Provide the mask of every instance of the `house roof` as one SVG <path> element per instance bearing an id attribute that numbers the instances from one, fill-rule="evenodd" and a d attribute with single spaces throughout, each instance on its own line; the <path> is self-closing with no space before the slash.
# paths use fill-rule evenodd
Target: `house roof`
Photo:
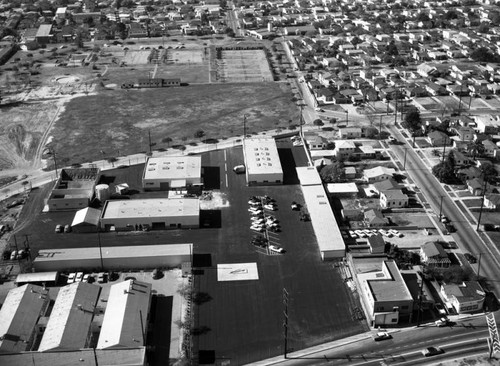
<path id="1" fill-rule="evenodd" d="M 366 169 L 364 172 L 364 176 L 368 178 L 373 178 L 378 177 L 384 175 L 393 175 L 396 173 L 395 169 L 381 166 L 380 166 L 370 169 Z"/>
<path id="2" fill-rule="evenodd" d="M 378 182 L 373 183 L 372 185 L 376 190 L 380 192 L 382 191 L 386 191 L 394 189 L 399 189 L 399 185 L 396 182 L 396 181 L 391 178 L 389 179 Z"/>
<path id="3" fill-rule="evenodd" d="M 485 293 L 480 284 L 476 281 L 465 281 L 460 284 L 443 284 L 443 289 L 445 293 L 449 296 L 453 296 L 460 302 L 464 302 L 475 301 L 479 300 L 484 299 Z"/>
<path id="4" fill-rule="evenodd" d="M 467 183 L 468 187 L 475 189 L 482 189 L 483 184 L 481 179 L 477 178 L 474 178 L 470 180 L 467 180 Z"/>
<path id="5" fill-rule="evenodd" d="M 370 209 L 370 210 L 365 211 L 364 216 L 365 220 L 366 220 L 370 223 L 377 223 L 375 222 L 385 223 L 386 221 L 381 211 L 379 210 Z"/>
<path id="6" fill-rule="evenodd" d="M 489 201 L 492 204 L 496 206 L 500 204 L 500 194 L 486 194 L 485 197 L 485 199 Z"/>
<path id="7" fill-rule="evenodd" d="M 428 258 L 439 257 L 439 258 L 448 259 L 448 256 L 441 244 L 433 242 L 429 242 L 424 244 L 421 248 L 422 250 Z"/>
<path id="8" fill-rule="evenodd" d="M 101 212 L 100 210 L 89 207 L 76 211 L 73 221 L 71 225 L 72 227 L 77 225 L 84 224 L 88 224 L 96 226 L 98 225 Z"/>
<path id="9" fill-rule="evenodd" d="M 379 235 L 374 235 L 368 238 L 368 241 L 371 247 L 371 252 L 374 253 L 384 253 L 385 251 L 385 241 L 380 233 Z"/>
<path id="10" fill-rule="evenodd" d="M 408 199 L 408 196 L 398 189 L 392 189 L 394 190 L 389 190 L 381 192 L 382 196 L 383 195 L 388 199 Z"/>
<path id="11" fill-rule="evenodd" d="M 436 130 L 432 131 L 433 132 L 428 133 L 428 137 L 431 139 L 444 139 L 449 137 L 444 133 L 440 131 Z"/>

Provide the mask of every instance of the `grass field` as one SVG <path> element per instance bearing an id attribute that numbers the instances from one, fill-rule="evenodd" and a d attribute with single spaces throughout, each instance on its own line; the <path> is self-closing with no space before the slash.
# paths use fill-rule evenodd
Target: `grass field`
<path id="1" fill-rule="evenodd" d="M 285 85 L 273 83 L 253 83 L 240 85 L 227 84 L 223 85 L 201 85 L 177 88 L 130 90 L 107 90 L 98 95 L 75 98 L 68 103 L 52 131 L 53 143 L 60 160 L 66 163 L 79 163 L 102 159 L 101 149 L 109 156 L 124 155 L 148 150 L 148 132 L 151 132 L 152 142 L 156 143 L 155 149 L 162 147 L 166 148 L 168 144 L 162 144 L 161 140 L 166 137 L 172 138 L 172 144 L 185 144 L 195 140 L 194 133 L 201 128 L 206 134 L 206 138 L 221 138 L 243 134 L 243 116 L 247 115 L 247 129 L 248 133 L 289 125 L 289 120 L 298 121 L 299 111 L 290 105 L 291 94 Z"/>

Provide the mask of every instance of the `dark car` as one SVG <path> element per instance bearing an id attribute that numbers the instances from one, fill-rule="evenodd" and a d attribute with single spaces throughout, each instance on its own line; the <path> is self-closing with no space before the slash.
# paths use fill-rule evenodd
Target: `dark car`
<path id="1" fill-rule="evenodd" d="M 449 223 L 445 225 L 446 230 L 450 233 L 453 233 L 457 231 L 457 230 L 453 224 Z"/>
<path id="2" fill-rule="evenodd" d="M 437 355 L 445 353 L 444 350 L 438 347 L 429 347 L 423 350 L 422 349 L 422 354 L 426 357 L 434 356 Z"/>
<path id="3" fill-rule="evenodd" d="M 475 256 L 469 253 L 465 253 L 464 256 L 468 261 L 469 263 L 473 264 L 477 263 L 477 260 Z"/>

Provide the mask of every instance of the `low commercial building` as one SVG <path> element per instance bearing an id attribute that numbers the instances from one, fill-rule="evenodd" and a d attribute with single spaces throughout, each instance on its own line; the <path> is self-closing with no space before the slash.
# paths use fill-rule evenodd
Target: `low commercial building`
<path id="1" fill-rule="evenodd" d="M 349 263 L 356 282 L 361 293 L 361 297 L 369 323 L 374 327 L 388 325 L 393 325 L 398 324 L 401 317 L 408 321 L 413 309 L 413 298 L 396 264 L 393 260 L 388 260 L 385 255 L 368 255 L 359 257 L 349 256 Z"/>
<path id="2" fill-rule="evenodd" d="M 16 286 L 22 286 L 26 284 L 33 284 L 40 285 L 48 287 L 56 285 L 59 278 L 59 273 L 56 271 L 52 271 L 50 272 L 46 272 L 22 273 L 17 275 L 15 282 Z"/>
<path id="3" fill-rule="evenodd" d="M 0 310 L 0 354 L 30 351 L 35 337 L 35 327 L 40 317 L 44 316 L 46 310 L 49 302 L 49 298 L 46 291 L 41 286 L 26 284 L 26 285 L 10 290 Z M 0 358 L 0 364 L 2 364 L 2 358 Z M 10 365 L 8 362 L 4 365 Z"/>
<path id="4" fill-rule="evenodd" d="M 400 208 L 407 207 L 409 203 L 409 197 L 400 190 L 398 189 L 394 189 L 392 190 L 388 190 L 380 192 L 380 204 L 381 208 Z"/>
<path id="5" fill-rule="evenodd" d="M 198 198 L 159 198 L 157 199 L 120 200 L 106 201 L 101 216 L 101 228 L 106 231 L 113 230 L 128 230 L 129 228 L 146 227 L 153 229 L 199 228 L 199 216 L 200 210 Z"/>
<path id="6" fill-rule="evenodd" d="M 62 169 L 59 177 L 52 190 L 46 203 L 49 211 L 61 211 L 79 209 L 87 207 L 94 196 L 94 190 L 99 178 L 99 169 L 95 168 L 74 168 L 69 169 Z"/>
<path id="7" fill-rule="evenodd" d="M 151 303 L 151 291 L 152 287 L 151 283 L 147 283 L 134 280 L 128 280 L 112 285 L 111 287 L 96 349 L 120 349 L 146 346 L 145 334 L 147 334 L 148 317 Z"/>
<path id="8" fill-rule="evenodd" d="M 447 306 L 451 305 L 458 314 L 468 313 L 482 310 L 486 294 L 478 281 L 465 281 L 459 284 L 442 284 L 440 289 L 441 295 L 444 299 Z"/>
<path id="9" fill-rule="evenodd" d="M 102 287 L 83 282 L 76 282 L 60 289 L 38 349 L 39 352 L 52 351 L 78 350 L 83 348 L 87 348 L 90 337 L 91 324 L 101 288 Z"/>
<path id="10" fill-rule="evenodd" d="M 275 139 L 268 137 L 266 138 L 245 138 L 243 141 L 243 150 L 246 167 L 246 177 L 248 185 L 258 185 L 281 184 L 283 183 L 283 172 L 276 144 Z"/>
<path id="11" fill-rule="evenodd" d="M 345 244 L 337 222 L 329 202 L 327 194 L 323 186 L 318 171 L 313 167 L 298 167 L 296 169 L 299 179 L 306 206 L 310 216 L 313 228 L 319 248 L 321 257 L 324 260 L 337 258 L 341 258 L 345 256 Z"/>
<path id="12" fill-rule="evenodd" d="M 352 183 L 331 183 L 327 184 L 327 189 L 329 193 L 338 196 L 355 196 L 357 195 L 359 191 L 357 186 L 356 183 L 350 182 Z"/>
<path id="13" fill-rule="evenodd" d="M 99 225 L 99 223 L 101 212 L 100 210 L 89 207 L 76 211 L 71 227 L 73 232 L 78 233 L 92 232 L 96 232 Z"/>
<path id="14" fill-rule="evenodd" d="M 50 249 L 40 250 L 37 256 L 34 260 L 33 265 L 36 271 L 65 271 L 86 270 L 91 271 L 103 268 L 110 270 L 168 268 L 181 267 L 182 263 L 191 263 L 192 244 L 145 245 L 137 246 L 103 247 L 99 248 L 97 242 L 95 247 L 87 248 L 62 248 L 55 250 Z"/>
<path id="15" fill-rule="evenodd" d="M 199 185 L 202 183 L 201 172 L 201 156 L 179 156 L 177 157 L 171 157 L 149 158 L 146 163 L 142 179 L 142 185 L 145 190 L 169 190 L 182 189 L 194 185 Z"/>

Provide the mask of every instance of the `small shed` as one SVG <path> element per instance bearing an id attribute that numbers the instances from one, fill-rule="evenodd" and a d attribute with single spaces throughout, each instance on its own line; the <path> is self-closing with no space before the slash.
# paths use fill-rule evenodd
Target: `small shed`
<path id="1" fill-rule="evenodd" d="M 73 232 L 80 233 L 96 232 L 97 230 L 100 218 L 101 212 L 100 210 L 89 207 L 76 211 L 73 221 L 71 225 Z"/>

